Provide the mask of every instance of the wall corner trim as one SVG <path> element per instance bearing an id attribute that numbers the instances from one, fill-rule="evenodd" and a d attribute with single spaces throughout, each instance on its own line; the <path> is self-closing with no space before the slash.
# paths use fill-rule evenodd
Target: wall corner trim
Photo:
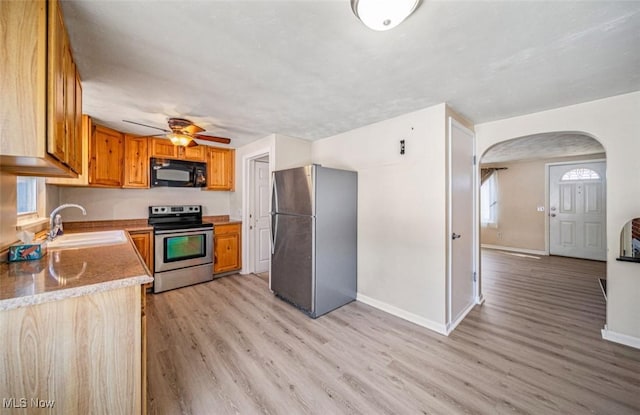
<path id="1" fill-rule="evenodd" d="M 633 348 L 640 349 L 640 338 L 608 330 L 607 325 L 601 330 L 602 338 L 609 341 L 625 345 Z"/>
<path id="2" fill-rule="evenodd" d="M 387 303 L 375 299 L 357 292 L 356 300 L 390 314 L 436 332 L 443 335 L 448 335 L 447 328 L 445 324 L 438 323 L 407 311 Z"/>

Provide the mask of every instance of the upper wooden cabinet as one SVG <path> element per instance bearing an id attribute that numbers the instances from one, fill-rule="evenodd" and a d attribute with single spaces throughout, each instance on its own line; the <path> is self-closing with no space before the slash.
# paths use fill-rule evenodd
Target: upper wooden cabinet
<path id="1" fill-rule="evenodd" d="M 0 13 L 3 29 L 3 52 L 0 56 L 0 84 L 3 90 L 0 105 L 0 165 L 2 170 L 24 175 L 57 176 L 75 177 L 77 173 L 81 173 L 82 164 L 77 156 L 81 154 L 81 137 L 77 136 L 80 120 L 77 114 L 81 113 L 77 90 L 79 84 L 69 42 L 58 1 L 31 0 L 27 1 L 0 1 Z"/>
<path id="2" fill-rule="evenodd" d="M 149 188 L 149 154 L 148 150 L 149 144 L 149 140 L 145 137 L 134 136 L 125 134 L 124 139 L 124 180 L 123 187 L 128 188 Z"/>
<path id="3" fill-rule="evenodd" d="M 178 147 L 172 144 L 170 140 L 161 138 L 151 138 L 150 153 L 150 157 L 161 158 L 167 158 L 174 159 L 178 158 Z"/>
<path id="4" fill-rule="evenodd" d="M 179 146 L 178 149 L 179 158 L 186 160 L 204 162 L 206 161 L 206 152 L 207 146 L 198 145 L 193 147 L 187 147 Z"/>
<path id="5" fill-rule="evenodd" d="M 89 156 L 91 137 L 94 130 L 92 120 L 88 115 L 79 114 L 81 121 L 79 131 L 77 131 L 77 135 L 81 140 L 81 149 L 80 161 L 82 165 L 81 172 L 76 178 L 69 178 L 49 177 L 45 180 L 47 184 L 51 184 L 71 186 L 89 186 Z"/>
<path id="6" fill-rule="evenodd" d="M 124 136 L 124 134 L 112 129 L 102 126 L 96 125 L 93 132 L 90 143 L 89 172 L 89 184 L 104 187 L 121 187 L 123 183 Z"/>
<path id="7" fill-rule="evenodd" d="M 176 159 L 205 162 L 206 158 L 206 146 L 202 146 L 200 145 L 192 147 L 176 146 L 170 140 L 162 138 L 151 138 L 151 144 L 150 157 Z"/>
<path id="8" fill-rule="evenodd" d="M 207 189 L 212 190 L 220 190 L 233 191 L 235 188 L 235 150 L 229 148 L 207 147 L 207 169 L 208 173 L 207 184 Z"/>

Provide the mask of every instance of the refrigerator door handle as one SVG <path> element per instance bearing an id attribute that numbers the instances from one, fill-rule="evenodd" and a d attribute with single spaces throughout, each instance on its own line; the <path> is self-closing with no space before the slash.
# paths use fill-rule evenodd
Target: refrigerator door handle
<path id="1" fill-rule="evenodd" d="M 277 221 L 278 219 L 276 214 L 275 213 L 271 213 L 271 223 L 272 227 L 271 232 L 271 254 L 273 255 L 275 251 L 275 246 L 277 235 Z"/>
<path id="2" fill-rule="evenodd" d="M 277 177 L 275 173 L 274 171 L 272 174 L 272 208 L 271 206 L 272 212 L 279 212 L 278 206 L 278 202 L 277 181 Z"/>

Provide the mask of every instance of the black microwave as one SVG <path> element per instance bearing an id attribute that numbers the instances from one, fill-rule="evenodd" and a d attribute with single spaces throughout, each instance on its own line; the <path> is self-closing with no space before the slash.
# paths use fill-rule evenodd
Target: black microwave
<path id="1" fill-rule="evenodd" d="M 206 187 L 206 163 L 198 162 L 158 158 L 150 158 L 151 187 Z"/>

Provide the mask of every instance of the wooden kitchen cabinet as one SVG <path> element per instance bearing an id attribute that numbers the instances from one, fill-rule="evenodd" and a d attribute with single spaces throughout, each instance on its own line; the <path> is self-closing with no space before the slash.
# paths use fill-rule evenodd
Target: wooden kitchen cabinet
<path id="1" fill-rule="evenodd" d="M 187 147 L 179 146 L 178 149 L 179 158 L 182 159 L 192 161 L 205 162 L 206 158 L 206 152 L 207 146 L 199 145 L 192 147 Z"/>
<path id="2" fill-rule="evenodd" d="M 214 274 L 223 273 L 231 271 L 235 271 L 241 269 L 241 223 L 235 223 L 233 224 L 216 224 L 214 227 Z"/>
<path id="3" fill-rule="evenodd" d="M 89 174 L 89 184 L 102 187 L 121 187 L 123 182 L 124 137 L 124 134 L 112 129 L 103 126 L 95 125 L 90 141 Z"/>
<path id="4" fill-rule="evenodd" d="M 149 140 L 145 137 L 141 137 L 125 134 L 124 139 L 124 179 L 123 188 L 149 188 L 149 155 L 148 151 L 149 145 Z"/>
<path id="5" fill-rule="evenodd" d="M 208 147 L 207 150 L 207 173 L 208 171 L 207 186 L 207 190 L 222 190 L 231 191 L 235 190 L 235 150 L 230 148 Z"/>
<path id="6" fill-rule="evenodd" d="M 170 140 L 161 138 L 151 138 L 150 149 L 150 157 L 159 158 L 163 158 L 178 159 L 178 147 L 172 144 Z"/>
<path id="7" fill-rule="evenodd" d="M 78 78 L 61 12 L 58 1 L 0 1 L 0 14 L 3 23 L 3 52 L 0 56 L 0 84 L 2 88 L 0 135 L 0 169 L 22 175 L 74 177 L 81 172 L 81 164 L 77 156 L 81 153 L 81 138 L 77 136 L 80 120 L 76 115 L 81 101 L 76 103 Z"/>
<path id="8" fill-rule="evenodd" d="M 82 172 L 75 178 L 68 178 L 48 177 L 45 183 L 50 184 L 70 186 L 89 186 L 89 162 L 90 144 L 94 130 L 94 128 L 91 117 L 85 114 L 79 114 L 81 121 L 77 134 L 81 139 L 82 145 L 80 149 L 82 152 L 81 156 Z"/>
<path id="9" fill-rule="evenodd" d="M 166 158 L 192 161 L 205 162 L 206 156 L 206 146 L 199 145 L 191 147 L 177 146 L 172 144 L 170 140 L 162 138 L 151 138 L 151 144 L 150 157 L 159 158 Z"/>
<path id="10" fill-rule="evenodd" d="M 144 261 L 151 274 L 153 274 L 153 236 L 151 231 L 129 231 L 129 234 L 138 252 Z"/>

